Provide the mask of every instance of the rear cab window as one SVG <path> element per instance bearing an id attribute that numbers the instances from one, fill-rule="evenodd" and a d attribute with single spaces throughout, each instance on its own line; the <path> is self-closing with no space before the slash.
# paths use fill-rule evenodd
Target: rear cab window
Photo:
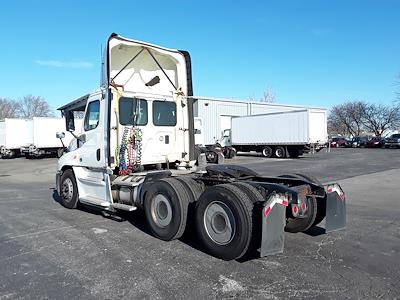
<path id="1" fill-rule="evenodd" d="M 121 97 L 119 100 L 119 108 L 118 106 L 119 114 L 119 123 L 122 125 L 132 125 L 143 126 L 148 123 L 148 108 L 146 100 L 137 98 Z"/>
<path id="2" fill-rule="evenodd" d="M 175 102 L 167 101 L 160 101 L 156 100 L 158 101 L 153 101 L 153 124 L 156 126 L 175 126 L 177 123 L 177 114 L 176 110 L 177 110 L 176 104 Z"/>

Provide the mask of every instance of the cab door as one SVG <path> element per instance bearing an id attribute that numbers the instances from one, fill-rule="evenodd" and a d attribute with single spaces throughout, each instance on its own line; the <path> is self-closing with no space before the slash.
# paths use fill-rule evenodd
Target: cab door
<path id="1" fill-rule="evenodd" d="M 82 134 L 79 136 L 82 144 L 80 148 L 75 151 L 75 159 L 77 163 L 73 168 L 77 182 L 80 201 L 96 205 L 107 206 L 112 202 L 110 188 L 109 177 L 107 173 L 104 132 L 106 98 L 102 99 L 101 94 L 95 94 L 89 98 L 86 108 Z"/>

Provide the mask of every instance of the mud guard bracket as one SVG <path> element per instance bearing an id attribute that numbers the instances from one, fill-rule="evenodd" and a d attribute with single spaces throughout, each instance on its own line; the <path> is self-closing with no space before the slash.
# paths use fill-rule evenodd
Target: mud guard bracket
<path id="1" fill-rule="evenodd" d="M 273 194 L 265 203 L 262 210 L 262 231 L 260 255 L 262 257 L 275 254 L 282 253 L 284 248 L 284 228 L 286 224 L 286 208 L 288 205 L 287 195 Z"/>

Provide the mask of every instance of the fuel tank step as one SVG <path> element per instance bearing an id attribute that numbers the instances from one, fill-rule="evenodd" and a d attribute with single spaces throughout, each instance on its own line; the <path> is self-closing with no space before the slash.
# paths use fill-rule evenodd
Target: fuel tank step
<path id="1" fill-rule="evenodd" d="M 137 208 L 138 207 L 124 204 L 117 203 L 113 203 L 109 206 L 112 208 L 119 210 L 127 211 L 130 212 L 136 210 Z"/>

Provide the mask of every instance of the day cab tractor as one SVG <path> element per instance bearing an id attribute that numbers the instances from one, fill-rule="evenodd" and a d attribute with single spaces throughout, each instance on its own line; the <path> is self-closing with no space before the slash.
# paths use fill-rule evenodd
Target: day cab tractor
<path id="1" fill-rule="evenodd" d="M 92 206 L 111 215 L 124 211 L 130 212 L 140 209 L 144 210 L 148 225 L 154 236 L 166 241 L 180 238 L 188 226 L 196 226 L 197 234 L 207 252 L 216 257 L 228 260 L 237 259 L 258 250 L 262 256 L 283 252 L 284 232 L 303 232 L 325 220 L 326 232 L 344 228 L 346 220 L 345 196 L 339 185 L 334 183 L 323 186 L 317 179 L 301 174 L 264 177 L 245 167 L 229 165 L 206 165 L 204 155 L 195 152 L 193 106 L 196 99 L 193 95 L 192 82 L 191 60 L 188 52 L 170 49 L 121 37 L 113 33 L 108 40 L 102 65 L 102 81 L 99 89 L 59 108 L 66 120 L 66 129 L 76 137 L 57 163 L 56 185 L 63 205 L 68 208 L 75 208 L 79 203 Z M 76 112 L 84 112 L 82 134 L 74 134 Z M 66 134 L 58 132 L 57 137 L 62 138 Z"/>

